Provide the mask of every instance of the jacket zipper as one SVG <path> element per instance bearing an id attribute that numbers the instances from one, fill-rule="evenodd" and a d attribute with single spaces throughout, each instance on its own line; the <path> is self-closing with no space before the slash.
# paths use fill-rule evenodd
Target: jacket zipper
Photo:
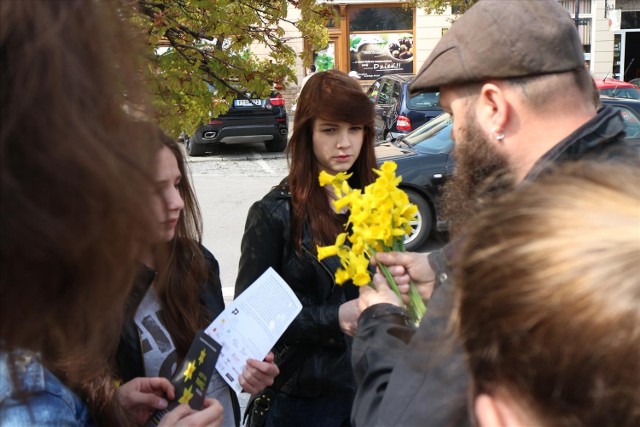
<path id="1" fill-rule="evenodd" d="M 329 276 L 332 286 L 330 294 L 333 294 L 336 285 L 335 282 L 333 274 L 325 264 L 323 263 L 303 244 L 302 247 L 305 252 L 310 256 L 312 257 L 312 259 L 321 265 L 324 271 L 326 271 Z"/>

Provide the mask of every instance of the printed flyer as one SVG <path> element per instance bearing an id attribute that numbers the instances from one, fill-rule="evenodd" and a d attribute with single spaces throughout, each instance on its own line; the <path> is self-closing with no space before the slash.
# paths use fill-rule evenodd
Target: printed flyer
<path id="1" fill-rule="evenodd" d="M 223 347 L 216 364 L 216 368 L 220 374 L 238 394 L 242 389 L 239 382 L 239 378 L 248 358 L 263 360 L 270 350 L 302 309 L 301 303 L 287 284 L 271 267 L 233 301 L 226 308 L 204 331 Z"/>

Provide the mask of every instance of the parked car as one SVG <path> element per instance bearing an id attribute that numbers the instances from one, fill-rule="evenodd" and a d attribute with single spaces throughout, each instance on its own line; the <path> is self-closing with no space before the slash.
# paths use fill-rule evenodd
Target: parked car
<path id="1" fill-rule="evenodd" d="M 625 123 L 625 130 L 628 139 L 636 139 L 640 140 L 640 100 L 632 99 L 610 97 L 601 95 L 600 100 L 601 104 L 612 106 L 620 111 Z"/>
<path id="2" fill-rule="evenodd" d="M 412 225 L 413 232 L 404 239 L 407 250 L 414 251 L 422 247 L 429 238 L 447 231 L 447 222 L 442 213 L 440 204 L 442 187 L 448 177 L 452 175 L 455 167 L 453 152 L 454 143 L 451 137 L 452 122 L 449 114 L 444 113 L 408 134 L 382 141 L 376 145 L 375 150 L 378 164 L 391 159 L 398 164 L 396 174 L 403 177 L 400 186 L 408 195 L 411 202 L 418 206 L 418 218 Z M 640 100 L 601 96 L 601 103 L 618 109 L 623 117 L 628 140 L 640 141 Z"/>
<path id="3" fill-rule="evenodd" d="M 636 78 L 629 81 L 629 83 L 630 83 L 639 88 L 640 88 L 640 78 Z"/>
<path id="4" fill-rule="evenodd" d="M 435 237 L 436 233 L 444 232 L 448 229 L 441 215 L 440 203 L 442 187 L 447 177 L 453 173 L 454 166 L 453 153 L 453 141 L 451 137 L 451 115 L 444 113 L 408 134 L 376 144 L 375 150 L 377 159 L 380 164 L 388 160 L 396 161 L 397 167 L 396 174 L 403 177 L 399 187 L 406 192 L 411 202 L 418 207 L 418 213 L 416 221 L 412 225 L 413 232 L 405 238 L 405 246 L 407 250 L 412 251 L 418 250 L 431 237 Z"/>
<path id="5" fill-rule="evenodd" d="M 218 144 L 249 142 L 264 142 L 267 151 L 274 152 L 279 152 L 284 150 L 287 144 L 288 130 L 287 114 L 285 106 L 285 101 L 282 95 L 274 92 L 270 98 L 258 99 L 249 97 L 234 99 L 227 113 L 209 119 L 208 123 L 199 125 L 191 136 L 183 136 L 187 153 L 191 156 L 203 155 L 209 147 Z"/>
<path id="6" fill-rule="evenodd" d="M 408 88 L 415 74 L 390 74 L 378 78 L 370 87 L 367 92 L 368 96 L 375 105 L 375 126 L 378 139 L 394 138 L 402 134 L 408 133 L 442 113 L 439 103 L 439 93 L 422 93 L 410 96 Z"/>
<path id="7" fill-rule="evenodd" d="M 603 79 L 594 79 L 597 88 L 601 95 L 602 95 L 620 98 L 640 99 L 640 89 L 631 83 L 609 78 Z"/>

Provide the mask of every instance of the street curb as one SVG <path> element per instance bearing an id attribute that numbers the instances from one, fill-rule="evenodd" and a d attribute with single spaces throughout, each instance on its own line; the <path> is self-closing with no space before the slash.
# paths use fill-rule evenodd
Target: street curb
<path id="1" fill-rule="evenodd" d="M 240 155 L 226 154 L 224 156 L 220 155 L 206 155 L 199 157 L 187 157 L 187 162 L 192 163 L 202 162 L 209 161 L 241 161 L 256 160 L 255 154 L 259 155 L 261 159 L 266 160 L 271 160 L 276 159 L 285 158 L 285 153 L 259 153 L 253 152 L 250 154 L 244 154 Z"/>

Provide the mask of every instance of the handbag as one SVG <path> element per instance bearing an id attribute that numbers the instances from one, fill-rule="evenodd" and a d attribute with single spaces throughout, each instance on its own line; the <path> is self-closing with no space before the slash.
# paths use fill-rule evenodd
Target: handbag
<path id="1" fill-rule="evenodd" d="M 247 427 L 261 427 L 265 426 L 267 414 L 275 397 L 276 393 L 272 388 L 266 388 L 261 392 L 251 397 L 247 405 L 243 418 L 243 424 Z"/>
<path id="2" fill-rule="evenodd" d="M 245 427 L 261 427 L 265 426 L 267 416 L 278 392 L 277 390 L 287 381 L 302 364 L 303 360 L 310 354 L 308 350 L 304 349 L 285 346 L 278 354 L 276 358 L 280 365 L 280 373 L 276 378 L 273 386 L 265 388 L 263 391 L 251 396 L 248 403 L 243 416 L 243 422 Z M 290 364 L 285 362 L 290 360 Z"/>

